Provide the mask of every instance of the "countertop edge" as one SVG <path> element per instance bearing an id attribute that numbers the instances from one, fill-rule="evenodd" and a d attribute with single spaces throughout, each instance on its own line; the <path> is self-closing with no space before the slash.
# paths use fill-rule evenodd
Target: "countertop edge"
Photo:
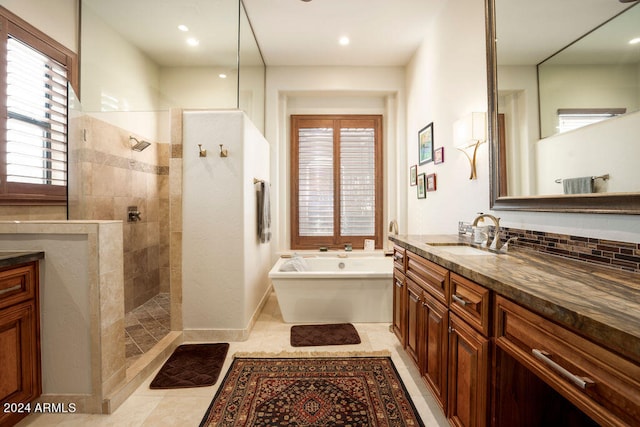
<path id="1" fill-rule="evenodd" d="M 453 256 L 441 255 L 431 250 L 428 244 L 411 243 L 421 237 L 424 239 L 431 236 L 414 236 L 388 235 L 389 239 L 397 245 L 441 266 L 453 272 L 472 280 L 538 314 L 565 327 L 594 342 L 623 356 L 632 360 L 636 363 L 640 363 L 640 336 L 588 316 L 556 302 L 551 301 L 524 289 L 525 285 L 516 287 L 501 281 L 488 272 L 470 268 L 465 266 Z M 539 254 L 540 258 L 550 257 L 552 255 Z M 458 236 L 441 236 L 456 240 Z"/>
<path id="2" fill-rule="evenodd" d="M 10 267 L 30 262 L 37 261 L 41 260 L 45 258 L 45 251 L 0 251 L 0 268 Z"/>

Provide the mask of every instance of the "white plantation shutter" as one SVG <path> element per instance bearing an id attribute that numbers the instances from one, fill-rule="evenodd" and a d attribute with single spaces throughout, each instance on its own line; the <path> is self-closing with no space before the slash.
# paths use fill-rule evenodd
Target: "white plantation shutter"
<path id="1" fill-rule="evenodd" d="M 350 242 L 354 248 L 361 247 L 365 239 L 375 239 L 380 243 L 382 234 L 381 219 L 382 211 L 381 138 L 381 116 L 292 116 L 292 244 L 292 248 L 317 248 L 321 246 L 339 247 Z"/>
<path id="2" fill-rule="evenodd" d="M 341 236 L 373 236 L 375 232 L 375 192 L 376 188 L 375 165 L 375 136 L 373 128 L 342 128 L 340 132 L 340 232 Z"/>
<path id="3" fill-rule="evenodd" d="M 299 161 L 298 169 L 299 173 L 298 207 L 299 211 L 299 236 L 334 236 L 334 184 L 333 128 L 301 128 L 298 135 Z"/>
<path id="4" fill-rule="evenodd" d="M 10 36 L 7 45 L 7 150 L 6 181 L 13 182 L 51 185 L 64 187 L 66 183 L 67 85 L 67 72 L 65 68 L 38 51 Z"/>

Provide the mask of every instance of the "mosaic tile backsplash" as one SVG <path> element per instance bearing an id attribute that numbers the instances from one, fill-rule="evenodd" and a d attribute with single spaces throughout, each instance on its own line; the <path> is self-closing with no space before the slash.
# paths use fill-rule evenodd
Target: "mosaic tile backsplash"
<path id="1" fill-rule="evenodd" d="M 501 231 L 503 240 L 513 237 L 519 238 L 510 245 L 577 260 L 640 273 L 640 243 L 632 243 L 567 235 L 502 227 Z"/>

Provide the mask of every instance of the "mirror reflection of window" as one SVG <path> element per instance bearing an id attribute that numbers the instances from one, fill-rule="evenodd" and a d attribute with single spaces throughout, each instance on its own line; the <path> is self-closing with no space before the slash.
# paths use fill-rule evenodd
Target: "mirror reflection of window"
<path id="1" fill-rule="evenodd" d="M 618 116 L 626 112 L 626 108 L 614 108 L 612 109 L 558 109 L 558 133 L 561 133 L 569 131 L 614 117 Z"/>

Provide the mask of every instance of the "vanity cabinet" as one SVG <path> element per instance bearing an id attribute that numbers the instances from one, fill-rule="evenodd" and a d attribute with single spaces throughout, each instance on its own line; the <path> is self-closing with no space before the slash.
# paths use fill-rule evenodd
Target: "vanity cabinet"
<path id="1" fill-rule="evenodd" d="M 556 413 L 567 414 L 563 420 L 555 419 L 566 426 L 597 425 L 583 414 L 587 414 L 601 426 L 626 426 L 639 425 L 640 415 L 640 366 L 500 296 L 496 296 L 495 310 L 496 382 L 494 417 L 496 426 L 510 426 L 517 422 L 521 426 L 537 425 L 547 420 L 535 418 L 543 416 L 534 408 L 553 408 L 562 405 L 562 410 Z M 523 381 L 514 384 L 513 377 L 522 376 L 505 374 L 522 371 L 534 374 L 536 378 L 529 378 L 526 398 L 519 400 L 513 390 L 523 386 Z M 511 411 L 505 413 L 500 409 L 509 406 Z M 535 383 L 538 377 L 544 384 Z"/>
<path id="2" fill-rule="evenodd" d="M 393 322 L 392 329 L 403 347 L 406 345 L 406 331 L 407 315 L 406 304 L 407 294 L 405 286 L 405 250 L 399 246 L 394 246 L 393 258 L 394 262 L 393 283 L 394 283 L 393 292 Z"/>
<path id="3" fill-rule="evenodd" d="M 488 423 L 488 406 L 490 390 L 489 376 L 490 350 L 490 291 L 482 286 L 455 273 L 450 274 L 450 302 L 449 337 L 448 416 L 452 425 L 463 427 L 485 427 Z"/>
<path id="4" fill-rule="evenodd" d="M 446 306 L 440 303 L 427 292 L 423 292 L 423 297 L 420 307 L 420 324 L 421 330 L 420 335 L 422 339 L 419 352 L 420 356 L 419 366 L 421 371 L 421 376 L 431 390 L 434 397 L 445 413 L 447 402 L 447 380 L 448 366 L 447 368 L 449 311 Z"/>
<path id="5" fill-rule="evenodd" d="M 487 289 L 420 256 L 408 251 L 406 255 L 406 265 L 405 282 L 406 302 L 405 350 L 417 366 L 423 379 L 452 425 L 463 427 L 485 427 L 488 421 L 490 342 L 490 293 Z M 400 310 L 402 305 L 394 305 L 394 310 Z"/>
<path id="6" fill-rule="evenodd" d="M 0 425 L 12 425 L 28 414 L 23 407 L 41 394 L 41 369 L 40 346 L 38 262 L 30 262 L 22 265 L 0 268 L 0 409 Z"/>

